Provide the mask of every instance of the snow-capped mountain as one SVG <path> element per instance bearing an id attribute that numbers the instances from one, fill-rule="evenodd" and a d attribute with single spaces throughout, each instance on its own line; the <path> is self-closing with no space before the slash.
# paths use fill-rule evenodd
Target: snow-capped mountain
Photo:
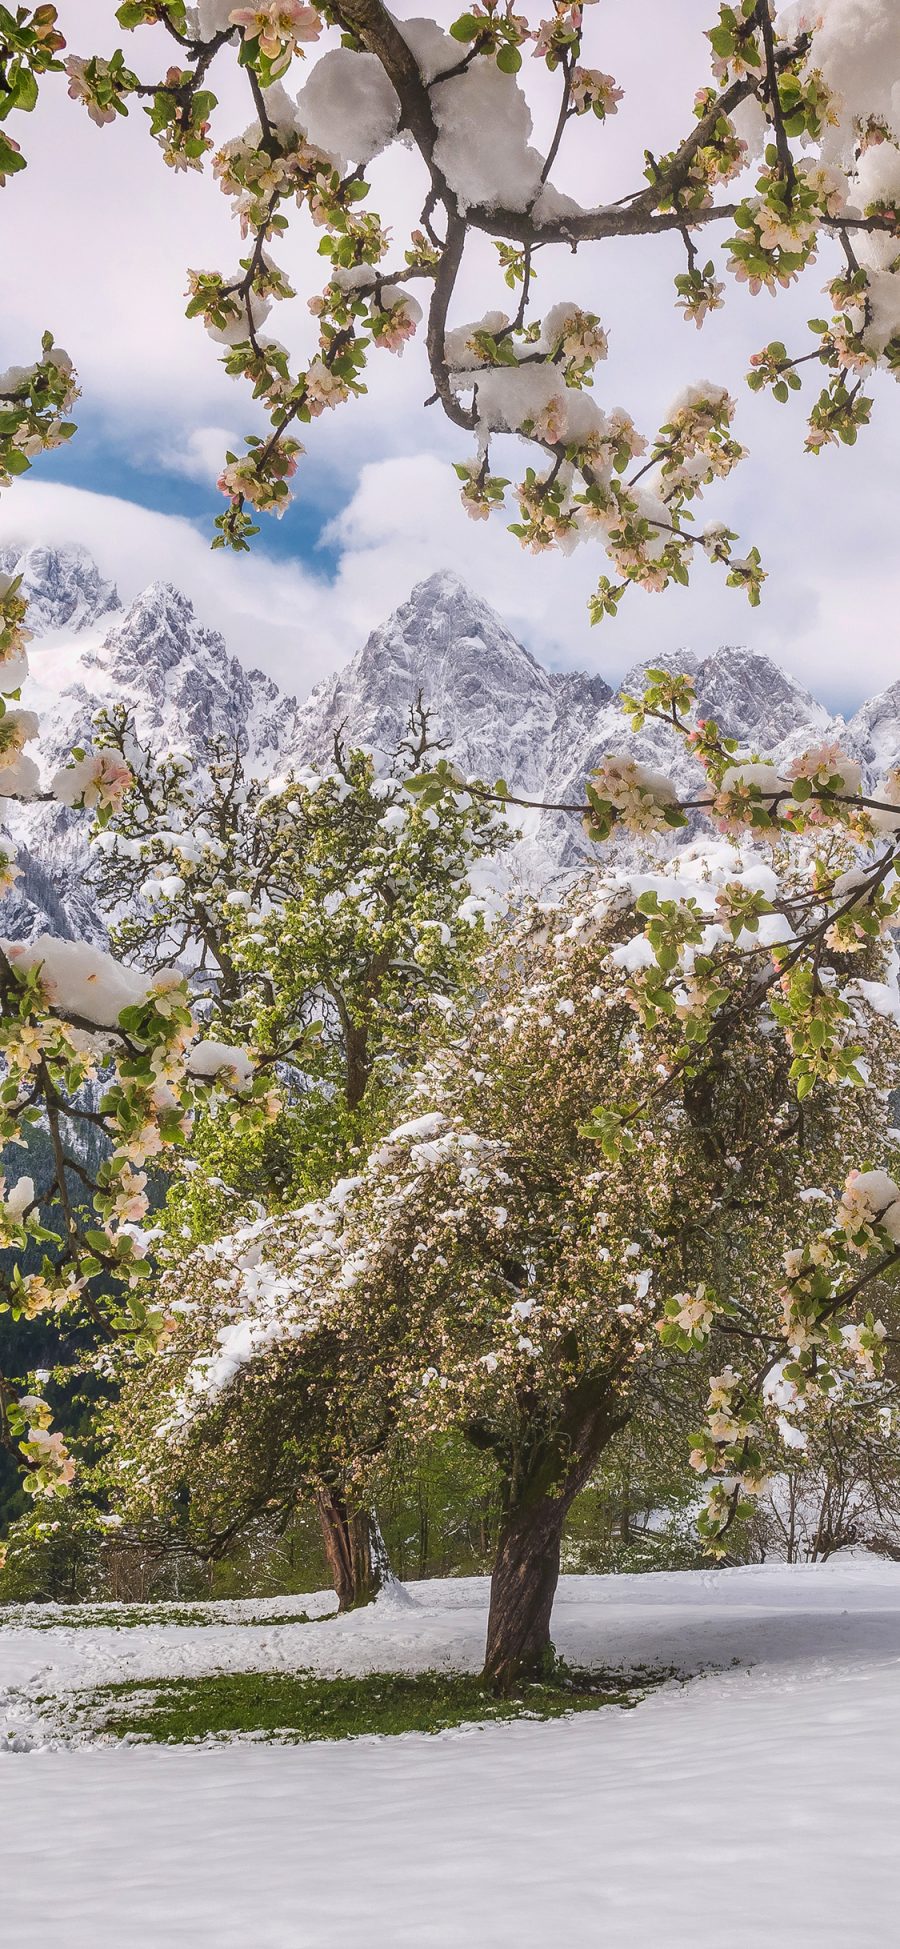
<path id="1" fill-rule="evenodd" d="M 118 702 L 131 709 L 139 737 L 161 751 L 187 751 L 199 757 L 213 738 L 240 747 L 259 776 L 268 776 L 288 763 L 297 745 L 297 704 L 260 671 L 246 669 L 228 653 L 222 636 L 200 624 L 187 597 L 167 583 L 153 582 L 126 610 L 85 550 L 32 548 L 22 555 L 11 549 L 0 555 L 0 566 L 21 574 L 29 602 L 28 623 L 35 635 L 28 652 L 31 672 L 22 701 L 40 714 L 40 763 L 48 775 L 63 763 L 74 745 L 90 745 L 95 713 Z M 4 908 L 4 932 L 25 936 L 47 927 L 56 932 L 85 931 L 94 939 L 104 931 L 84 875 L 84 815 L 45 805 L 9 807 L 6 825 L 13 837 L 22 876 Z"/>
<path id="2" fill-rule="evenodd" d="M 23 594 L 29 601 L 29 627 L 37 634 L 59 629 L 75 634 L 92 627 L 103 617 L 118 611 L 121 607 L 116 586 L 103 580 L 95 563 L 86 549 L 75 545 L 62 550 L 35 546 L 23 552 L 9 545 L 0 547 L 0 572 L 21 574 Z"/>
<path id="3" fill-rule="evenodd" d="M 742 647 L 725 646 L 702 662 L 686 649 L 663 654 L 632 667 L 615 693 L 601 677 L 545 671 L 515 639 L 492 610 L 453 574 L 444 572 L 421 582 L 385 625 L 375 630 L 351 664 L 314 691 L 299 713 L 300 754 L 307 762 L 326 763 L 335 729 L 342 727 L 345 739 L 389 752 L 403 737 L 410 705 L 420 693 L 431 712 L 431 730 L 464 771 L 490 781 L 502 775 L 512 789 L 553 804 L 582 801 L 585 778 L 608 752 L 623 750 L 671 774 L 686 791 L 701 775 L 674 734 L 654 723 L 633 734 L 621 708 L 621 693 L 641 693 L 652 663 L 692 674 L 703 710 L 745 745 L 787 762 L 814 741 L 835 738 L 873 771 L 900 757 L 900 685 L 864 706 L 848 726 L 768 658 Z M 565 814 L 526 817 L 518 862 L 525 878 L 576 864 L 588 852 L 577 821 Z"/>
<path id="4" fill-rule="evenodd" d="M 601 676 L 547 671 L 515 638 L 488 604 L 447 571 L 422 581 L 342 671 L 319 686 L 301 706 L 259 671 L 248 671 L 229 655 L 220 635 L 203 627 L 187 597 L 166 583 L 153 583 L 125 611 L 84 550 L 31 549 L 24 557 L 0 552 L 0 566 L 21 570 L 30 598 L 32 676 L 26 701 L 42 714 L 41 761 L 48 769 L 62 762 L 73 744 L 89 743 L 94 712 L 119 698 L 133 709 L 139 734 L 161 749 L 187 749 L 201 757 L 210 737 L 237 741 L 259 776 L 283 774 L 294 765 L 329 766 L 335 732 L 386 757 L 404 739 L 410 708 L 421 695 L 433 735 L 466 773 L 491 780 L 503 775 L 512 790 L 549 803 L 582 800 L 585 777 L 608 752 L 627 750 L 690 786 L 698 776 L 675 737 L 657 724 L 632 734 L 621 707 L 621 692 L 641 691 L 647 665 L 636 665 L 615 693 Z M 702 662 L 683 649 L 653 659 L 693 674 L 703 708 L 744 745 L 786 762 L 811 743 L 833 738 L 860 760 L 870 781 L 900 759 L 900 682 L 864 705 L 849 722 L 834 716 L 769 659 L 745 648 L 725 646 Z M 84 878 L 84 816 L 38 805 L 9 812 L 23 878 L 4 908 L 4 931 L 25 936 L 42 928 L 100 936 L 103 928 Z M 518 877 L 532 884 L 576 863 L 585 851 L 578 822 L 563 814 L 528 814 L 514 860 Z"/>
<path id="5" fill-rule="evenodd" d="M 431 730 L 466 774 L 488 778 L 503 777 L 529 795 L 543 795 L 567 747 L 584 744 L 599 711 L 614 695 L 603 678 L 547 671 L 520 645 L 493 610 L 451 573 L 444 571 L 419 584 L 382 627 L 375 629 L 353 662 L 314 691 L 297 717 L 300 755 L 312 764 L 328 762 L 335 730 L 342 727 L 347 743 L 366 746 L 382 756 L 394 751 L 405 733 L 411 708 L 419 696 L 432 716 Z"/>
<path id="6" fill-rule="evenodd" d="M 316 689 L 298 713 L 300 752 L 310 763 L 326 762 L 335 729 L 343 726 L 346 739 L 387 752 L 403 737 L 410 706 L 420 694 L 432 713 L 432 728 L 464 771 L 488 779 L 502 775 L 512 787 L 549 801 L 581 796 L 585 776 L 607 751 L 626 747 L 645 760 L 685 767 L 680 742 L 659 726 L 633 734 L 621 712 L 621 692 L 640 692 L 653 662 L 693 674 L 704 710 L 744 743 L 786 758 L 816 739 L 832 736 L 855 740 L 857 719 L 848 727 L 766 657 L 741 647 L 724 647 L 703 662 L 682 649 L 633 666 L 615 693 L 602 677 L 546 671 L 513 637 L 493 611 L 454 575 L 444 571 L 419 584 L 384 626 L 375 630 L 352 663 Z M 900 688 L 898 684 L 893 733 L 900 747 Z M 887 725 L 879 717 L 881 745 L 891 743 Z M 876 700 L 864 710 L 877 711 L 885 700 Z"/>

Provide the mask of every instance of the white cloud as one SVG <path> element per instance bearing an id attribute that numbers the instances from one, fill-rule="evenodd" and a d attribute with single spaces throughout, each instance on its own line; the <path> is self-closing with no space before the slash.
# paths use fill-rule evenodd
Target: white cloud
<path id="1" fill-rule="evenodd" d="M 470 522 L 459 503 L 456 478 L 444 460 L 422 453 L 364 465 L 356 489 L 326 533 L 339 558 L 333 578 L 259 549 L 240 557 L 210 551 L 208 536 L 188 521 L 116 498 L 31 479 L 0 500 L 0 541 L 83 542 L 128 601 L 153 578 L 171 580 L 192 598 L 200 620 L 222 631 L 229 649 L 299 695 L 351 656 L 418 581 L 442 567 L 451 567 L 500 612 L 509 626 L 545 662 L 595 671 L 615 682 L 635 660 L 685 645 L 704 655 L 723 642 L 744 642 L 773 656 L 834 708 L 850 708 L 897 677 L 896 617 L 900 604 L 900 568 L 893 557 L 876 558 L 867 540 L 865 495 L 853 516 L 824 497 L 795 512 L 775 494 L 762 540 L 775 550 L 772 576 L 757 612 L 701 558 L 691 588 L 653 597 L 631 590 L 617 617 L 591 629 L 586 603 L 601 566 L 600 549 L 586 544 L 571 557 L 525 555 L 500 518 L 489 524 Z M 821 524 L 814 574 L 798 538 L 817 523 Z M 811 463 L 811 491 L 825 476 Z"/>
<path id="2" fill-rule="evenodd" d="M 122 600 L 128 602 L 153 579 L 171 581 L 192 599 L 200 622 L 220 630 L 229 648 L 247 664 L 265 668 L 281 685 L 302 695 L 355 647 L 347 620 L 335 606 L 329 584 L 293 561 L 277 560 L 263 550 L 239 557 L 210 549 L 209 538 L 185 519 L 151 511 L 123 499 L 36 480 L 23 483 L 0 500 L 0 542 L 58 544 L 81 542 L 90 550 L 104 575 L 116 581 Z"/>
<path id="3" fill-rule="evenodd" d="M 741 592 L 726 587 L 723 572 L 698 558 L 689 589 L 673 589 L 660 596 L 629 590 L 616 618 L 590 627 L 586 602 L 604 564 L 599 547 L 585 543 L 570 556 L 524 554 L 499 517 L 487 523 L 469 521 L 459 502 L 456 478 L 444 462 L 423 454 L 364 466 L 356 493 L 327 531 L 342 550 L 337 587 L 348 615 L 367 609 L 373 622 L 404 598 L 413 582 L 437 568 L 451 566 L 494 606 L 535 653 L 549 663 L 598 671 L 615 682 L 635 660 L 684 645 L 706 655 L 724 642 L 743 643 L 769 654 L 835 708 L 853 707 L 897 677 L 897 616 L 900 611 L 900 566 L 895 551 L 880 549 L 879 522 L 874 515 L 881 465 L 888 462 L 875 432 L 875 483 L 858 448 L 851 454 L 848 504 L 835 496 L 827 465 L 841 466 L 843 456 L 807 457 L 808 491 L 800 497 L 780 473 L 778 444 L 773 445 L 773 486 L 765 507 L 738 508 L 734 523 L 760 544 L 771 571 L 760 608 L 751 610 Z M 788 442 L 792 432 L 784 421 L 781 438 Z M 724 501 L 726 519 L 735 510 Z"/>
<path id="4" fill-rule="evenodd" d="M 240 435 L 219 425 L 201 425 L 187 431 L 180 443 L 167 444 L 163 449 L 158 446 L 149 448 L 147 457 L 152 464 L 208 486 L 220 472 L 227 452 L 241 446 Z"/>

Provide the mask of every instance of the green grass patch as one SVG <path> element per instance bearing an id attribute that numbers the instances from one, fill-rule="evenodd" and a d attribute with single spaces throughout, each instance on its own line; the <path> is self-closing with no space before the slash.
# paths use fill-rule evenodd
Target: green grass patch
<path id="1" fill-rule="evenodd" d="M 182 1743 L 247 1734 L 284 1741 L 335 1740 L 374 1734 L 388 1736 L 411 1732 L 435 1733 L 468 1723 L 491 1722 L 527 1717 L 544 1720 L 610 1706 L 634 1707 L 650 1686 L 661 1682 L 669 1673 L 600 1673 L 561 1671 L 548 1681 L 524 1686 L 515 1698 L 496 1699 L 475 1676 L 440 1673 L 373 1673 L 358 1677 L 325 1677 L 307 1670 L 291 1674 L 238 1673 L 153 1681 L 128 1681 L 90 1694 L 86 1714 L 97 1733 L 167 1743 Z"/>
<path id="2" fill-rule="evenodd" d="M 213 1599 L 210 1605 L 168 1604 L 84 1605 L 58 1606 L 42 1615 L 40 1607 L 0 1606 L 0 1624 L 40 1631 L 49 1631 L 62 1628 L 91 1630 L 98 1628 L 129 1629 L 153 1626 L 206 1627 L 227 1625 L 231 1627 L 267 1627 L 313 1623 L 334 1615 L 332 1611 L 323 1613 L 323 1619 L 311 1617 L 305 1610 L 287 1613 L 267 1612 L 263 1606 L 258 1614 L 237 1614 L 224 1601 L 220 1608 Z"/>

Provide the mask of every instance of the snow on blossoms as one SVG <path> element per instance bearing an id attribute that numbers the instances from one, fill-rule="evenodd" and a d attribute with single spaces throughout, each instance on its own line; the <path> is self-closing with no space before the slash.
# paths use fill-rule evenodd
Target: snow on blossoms
<path id="1" fill-rule="evenodd" d="M 72 808 L 81 807 L 89 809 L 116 809 L 133 783 L 133 775 L 129 766 L 114 752 L 101 750 L 73 760 L 56 772 L 51 782 L 51 791 L 58 802 Z"/>

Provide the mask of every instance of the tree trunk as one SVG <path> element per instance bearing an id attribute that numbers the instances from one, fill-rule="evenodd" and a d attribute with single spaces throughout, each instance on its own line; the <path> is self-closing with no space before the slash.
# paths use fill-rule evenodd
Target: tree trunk
<path id="1" fill-rule="evenodd" d="M 561 1536 L 572 1496 L 547 1496 L 512 1511 L 502 1525 L 492 1579 L 484 1676 L 495 1692 L 506 1696 L 519 1680 L 545 1677 L 553 1662 L 550 1621 L 560 1568 Z"/>
<path id="2" fill-rule="evenodd" d="M 321 1484 L 316 1491 L 316 1504 L 325 1552 L 338 1600 L 339 1613 L 365 1605 L 374 1599 L 391 1574 L 384 1543 L 374 1515 L 367 1511 L 351 1510 L 334 1486 Z"/>
<path id="3" fill-rule="evenodd" d="M 556 1659 L 550 1633 L 551 1614 L 560 1570 L 561 1539 L 567 1513 L 575 1496 L 585 1486 L 604 1448 L 629 1419 L 629 1412 L 607 1380 L 590 1375 L 572 1389 L 554 1438 L 535 1447 L 527 1476 L 506 1484 L 506 1506 L 492 1579 L 484 1673 L 485 1680 L 499 1695 L 507 1695 L 519 1681 L 546 1676 Z"/>
<path id="4" fill-rule="evenodd" d="M 345 1055 L 346 1071 L 345 1094 L 347 1109 L 352 1112 L 359 1108 L 367 1089 L 370 1074 L 367 1050 L 367 1029 L 350 1028 L 349 1024 L 345 1032 Z"/>

